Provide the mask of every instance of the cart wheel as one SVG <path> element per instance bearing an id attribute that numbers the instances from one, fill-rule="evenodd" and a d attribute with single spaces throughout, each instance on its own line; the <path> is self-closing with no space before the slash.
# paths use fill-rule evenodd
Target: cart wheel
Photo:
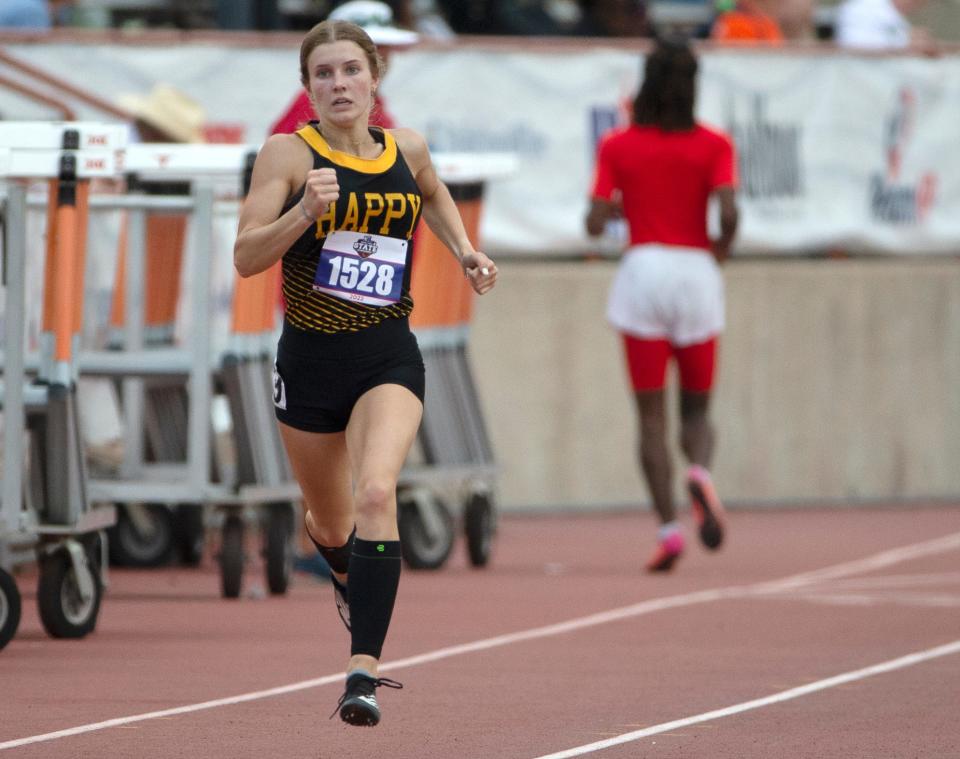
<path id="1" fill-rule="evenodd" d="M 235 513 L 226 517 L 222 530 L 222 541 L 219 559 L 221 572 L 222 596 L 226 598 L 237 598 L 240 594 L 245 559 L 244 546 L 245 525 L 241 517 Z"/>
<path id="2" fill-rule="evenodd" d="M 495 517 L 493 505 L 489 494 L 484 492 L 474 492 L 469 497 L 465 506 L 464 517 L 464 525 L 470 563 L 476 567 L 485 566 L 489 561 L 495 527 Z"/>
<path id="3" fill-rule="evenodd" d="M 294 547 L 292 542 L 293 526 L 293 515 L 291 503 L 273 503 L 266 506 L 266 523 L 264 553 L 267 584 L 271 594 L 278 595 L 286 593 L 292 572 L 294 560 Z"/>
<path id="4" fill-rule="evenodd" d="M 111 563 L 118 566 L 135 567 L 139 568 L 160 566 L 169 560 L 174 547 L 174 519 L 171 509 L 162 503 L 119 505 L 117 511 L 117 523 L 108 529 L 109 539 L 108 545 Z"/>
<path id="5" fill-rule="evenodd" d="M 67 549 L 61 549 L 41 558 L 37 595 L 38 610 L 43 625 L 48 634 L 55 638 L 82 638 L 92 631 L 96 625 L 102 593 L 102 586 L 88 551 L 84 551 L 85 561 L 79 569 L 74 567 Z M 88 598 L 82 598 L 81 587 L 88 582 L 93 591 Z"/>
<path id="6" fill-rule="evenodd" d="M 20 621 L 21 613 L 21 602 L 19 590 L 12 576 L 4 570 L 0 568 L 0 650 L 2 650 L 15 635 Z"/>
<path id="7" fill-rule="evenodd" d="M 175 509 L 173 522 L 174 526 L 175 545 L 178 558 L 186 566 L 198 566 L 202 559 L 205 542 L 205 531 L 203 509 L 202 504 L 180 504 Z"/>
<path id="8" fill-rule="evenodd" d="M 101 595 L 105 589 L 104 578 L 104 543 L 107 539 L 106 531 L 97 531 L 82 535 L 80 539 L 85 549 L 90 569 L 96 579 L 96 583 L 100 589 Z M 95 630 L 99 616 L 95 615 L 90 632 Z"/>
<path id="9" fill-rule="evenodd" d="M 107 535 L 105 530 L 101 530 L 84 534 L 81 538 L 91 564 L 91 568 L 101 583 L 103 578 L 104 542 L 108 540 Z"/>
<path id="10" fill-rule="evenodd" d="M 444 504 L 435 496 L 424 490 L 419 489 L 398 493 L 398 526 L 404 562 L 412 569 L 437 569 L 446 561 L 452 549 L 454 538 L 453 518 Z"/>

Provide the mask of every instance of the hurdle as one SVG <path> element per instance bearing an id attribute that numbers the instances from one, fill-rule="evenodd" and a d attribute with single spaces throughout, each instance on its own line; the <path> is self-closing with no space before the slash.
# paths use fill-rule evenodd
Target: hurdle
<path id="1" fill-rule="evenodd" d="M 145 215 L 135 210 L 124 211 L 109 321 L 109 349 L 122 351 L 128 339 L 125 328 L 129 298 L 143 299 L 142 313 L 131 311 L 131 318 L 142 319 L 142 349 L 171 348 L 180 298 L 188 211 L 177 207 L 175 198 L 189 198 L 195 180 L 214 182 L 217 197 L 235 198 L 241 191 L 241 180 L 256 154 L 255 146 L 156 144 L 133 144 L 124 156 L 128 193 L 141 199 L 149 199 L 154 203 Z M 125 406 L 129 406 L 134 422 L 125 426 L 123 477 L 132 479 L 145 463 L 177 463 L 188 459 L 188 391 L 182 375 L 154 375 L 123 380 Z M 202 503 L 127 502 L 121 507 L 110 548 L 112 562 L 128 566 L 157 566 L 174 554 L 187 565 L 199 564 L 204 549 L 205 525 Z M 144 256 L 135 261 L 143 269 L 127 279 L 127 264 L 132 239 Z M 221 457 L 212 456 L 213 479 L 222 482 L 231 478 Z M 131 337 L 138 341 L 141 335 L 138 322 Z M 273 592 L 282 592 L 272 583 Z M 240 293 L 240 300 L 250 306 Z"/>
<path id="2" fill-rule="evenodd" d="M 224 351 L 215 350 L 211 325 L 211 260 L 203 260 L 214 249 L 211 235 L 215 187 L 227 191 L 234 203 L 247 184 L 256 146 L 151 144 L 131 145 L 125 153 L 125 170 L 137 175 L 132 194 L 124 200 L 129 216 L 124 258 L 123 314 L 112 314 L 113 351 L 82 354 L 81 371 L 122 377 L 125 424 L 124 457 L 119 478 L 93 481 L 91 486 L 98 496 L 133 505 L 165 503 L 215 505 L 214 523 L 222 528 L 219 555 L 223 597 L 238 597 L 247 560 L 244 532 L 250 522 L 263 523 L 266 582 L 272 594 L 283 594 L 287 589 L 292 568 L 293 502 L 298 496 L 272 414 L 272 344 L 275 340 L 276 270 L 244 281 L 234 273 L 230 321 Z M 190 211 L 194 260 L 188 263 L 187 286 L 191 325 L 185 348 L 172 347 L 173 321 L 179 295 L 178 229 L 151 225 L 150 214 Z M 210 411 L 215 389 L 223 394 L 229 407 L 236 462 L 226 465 L 213 455 Z M 191 198 L 139 194 L 146 182 L 189 182 Z M 150 279 L 165 292 L 162 299 L 145 297 L 144 288 Z M 160 249 L 150 233 L 163 232 L 168 243 Z M 145 454 L 144 437 L 154 450 L 151 462 Z"/>
<path id="3" fill-rule="evenodd" d="M 290 480 L 282 445 L 262 445 L 279 434 L 269 413 L 272 381 L 266 368 L 273 365 L 265 350 L 276 298 L 269 286 L 242 284 L 234 272 L 233 315 L 224 352 L 214 345 L 211 304 L 214 199 L 234 230 L 235 207 L 257 147 L 240 145 L 172 145 L 153 143 L 127 146 L 117 158 L 114 174 L 133 173 L 137 179 L 128 195 L 95 196 L 88 201 L 90 210 L 126 213 L 121 320 L 114 312 L 111 345 L 105 350 L 84 348 L 76 356 L 80 374 L 113 378 L 121 384 L 124 456 L 117 472 L 85 480 L 90 500 L 120 505 L 148 520 L 152 512 L 143 513 L 143 505 L 184 504 L 212 507 L 201 518 L 223 531 L 219 556 L 224 597 L 237 597 L 247 556 L 243 553 L 243 527 L 265 511 L 265 568 L 271 593 L 285 592 L 292 567 L 292 501 L 299 497 L 299 488 Z M 172 326 L 164 332 L 149 330 L 147 296 L 149 219 L 152 214 L 189 214 L 190 253 L 184 263 L 186 290 L 181 304 L 191 312 L 191 326 L 180 346 L 171 343 Z M 215 457 L 211 422 L 214 391 L 224 391 L 232 413 L 234 442 L 240 466 L 233 467 Z M 190 182 L 190 196 L 150 195 L 138 191 L 143 182 Z M 250 363 L 248 326 L 242 320 L 250 313 L 261 314 L 255 361 Z M 145 440 L 161 452 L 160 460 L 149 460 Z M 167 315 L 179 294 L 166 300 Z M 153 386 L 164 391 L 152 397 L 146 390 Z M 286 509 L 257 509 L 282 504 Z M 242 466 L 245 461 L 258 462 L 253 468 Z"/>
<path id="4" fill-rule="evenodd" d="M 81 122 L 10 123 L 0 123 L 0 175 L 6 194 L 4 213 L 4 327 L 3 378 L 0 395 L 4 418 L 4 463 L 0 522 L 0 648 L 15 635 L 21 605 L 10 573 L 17 565 L 37 561 L 39 568 L 37 603 L 42 625 L 53 638 L 82 638 L 94 629 L 107 579 L 103 530 L 115 522 L 113 507 L 93 504 L 89 496 L 86 466 L 81 452 L 76 409 L 77 351 L 83 303 L 83 276 L 90 179 L 112 175 L 126 134 L 116 125 Z M 28 185 L 47 180 L 47 234 L 42 295 L 42 322 L 36 380 L 28 382 L 25 354 L 26 276 L 26 226 Z"/>
<path id="5" fill-rule="evenodd" d="M 417 440 L 421 462 L 404 466 L 398 489 L 398 519 L 405 559 L 412 568 L 435 569 L 444 564 L 454 546 L 456 513 L 461 519 L 471 565 L 480 567 L 488 564 L 496 525 L 495 494 L 496 465 L 469 360 L 468 341 L 474 294 L 459 265 L 427 225 L 422 225 L 415 239 L 411 294 L 416 304 L 410 320 L 423 354 L 427 375 L 427 392 Z M 447 185 L 462 216 L 470 241 L 478 245 L 485 182 L 509 176 L 517 170 L 518 162 L 514 155 L 501 153 L 473 154 L 440 153 L 433 155 L 438 174 Z"/>
<path id="6" fill-rule="evenodd" d="M 248 498 L 260 504 L 259 520 L 262 528 L 264 566 L 268 591 L 274 595 L 287 592 L 295 557 L 291 538 L 295 531 L 296 503 L 302 496 L 293 476 L 273 413 L 273 364 L 278 332 L 277 316 L 281 266 L 279 262 L 257 276 L 242 278 L 235 271 L 228 344 L 222 359 L 220 377 L 229 405 L 236 456 L 236 482 Z M 245 523 L 239 514 L 233 513 L 226 516 L 220 556 L 225 595 L 239 593 L 244 561 L 243 551 Z M 250 153 L 244 170 L 243 193 L 248 189 L 255 156 Z"/>
<path id="7" fill-rule="evenodd" d="M 113 314 L 113 350 L 80 350 L 76 364 L 83 375 L 115 377 L 123 386 L 124 456 L 118 476 L 87 479 L 87 491 L 92 501 L 115 504 L 184 503 L 216 506 L 209 521 L 223 529 L 219 555 L 223 596 L 238 596 L 245 562 L 243 529 L 261 512 L 266 513 L 264 555 L 270 592 L 285 592 L 291 563 L 292 502 L 301 496 L 290 472 L 271 410 L 271 367 L 276 338 L 275 313 L 278 269 L 244 280 L 235 276 L 227 349 L 221 354 L 213 350 L 209 311 L 210 261 L 190 262 L 186 298 L 194 324 L 184 345 L 177 348 L 153 327 L 144 291 L 150 213 L 189 213 L 193 256 L 212 249 L 213 179 L 236 181 L 241 173 L 249 173 L 254 153 L 248 146 L 148 145 L 130 145 L 122 154 L 123 171 L 167 181 L 179 179 L 192 181 L 190 197 L 129 195 L 91 198 L 90 209 L 124 211 L 128 216 L 122 280 L 122 319 Z M 401 526 L 407 531 L 408 554 L 425 566 L 441 566 L 453 542 L 451 507 L 463 508 L 471 561 L 479 567 L 487 562 L 494 524 L 493 496 L 495 467 L 465 351 L 473 295 L 448 251 L 429 252 L 429 245 L 443 246 L 425 229 L 420 274 L 414 273 L 413 291 L 432 289 L 440 277 L 443 307 L 427 296 L 420 299 L 422 313 L 412 321 L 424 351 L 432 394 L 418 439 L 423 463 L 408 462 L 401 473 L 398 494 Z M 484 181 L 513 172 L 516 162 L 511 156 L 435 156 L 441 175 L 452 188 L 472 239 L 477 238 Z M 147 382 L 180 382 L 188 391 L 178 395 L 187 430 L 174 433 L 178 440 L 185 438 L 185 461 L 146 461 L 143 430 L 153 424 L 170 423 L 172 415 L 151 406 L 144 391 Z M 237 461 L 234 472 L 224 472 L 212 455 L 210 420 L 214 385 L 223 392 L 229 404 Z"/>
<path id="8" fill-rule="evenodd" d="M 202 506 L 198 504 L 129 503 L 119 506 L 117 524 L 110 533 L 110 562 L 120 566 L 148 567 L 163 564 L 172 554 L 189 566 L 200 563 L 204 546 L 204 523 Z M 188 215 L 186 211 L 156 209 L 142 218 L 134 214 L 135 237 L 139 241 L 142 232 L 145 246 L 143 297 L 145 347 L 171 346 L 173 342 L 181 279 Z M 138 408 L 142 399 L 143 434 L 136 439 L 131 425 L 125 427 L 124 451 L 131 451 L 130 461 L 143 456 L 151 461 L 168 462 L 183 461 L 186 457 L 188 403 L 184 383 L 179 377 L 153 377 L 143 379 L 142 394 L 137 380 L 116 383 L 128 391 L 126 400 Z M 131 212 L 123 211 L 121 217 L 113 292 L 110 306 L 107 348 L 122 351 L 125 338 L 124 328 L 127 309 L 127 265 Z M 145 195 L 190 196 L 190 183 L 177 181 L 154 182 L 141 180 L 135 172 L 127 175 L 127 191 Z M 145 234 L 139 227 L 146 224 Z"/>

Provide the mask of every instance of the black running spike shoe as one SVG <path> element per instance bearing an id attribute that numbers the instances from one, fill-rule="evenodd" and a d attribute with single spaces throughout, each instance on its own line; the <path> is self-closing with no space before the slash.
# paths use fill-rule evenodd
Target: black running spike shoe
<path id="1" fill-rule="evenodd" d="M 331 579 L 333 587 L 336 607 L 339 615 L 348 632 L 351 631 L 350 612 L 347 594 L 348 592 L 347 587 L 339 582 L 335 576 L 331 575 Z"/>
<path id="2" fill-rule="evenodd" d="M 347 676 L 345 690 L 330 718 L 339 712 L 340 718 L 348 724 L 359 726 L 374 726 L 379 723 L 381 715 L 375 694 L 375 688 L 382 686 L 397 689 L 403 688 L 401 683 L 385 678 L 375 678 L 363 671 L 356 670 Z"/>

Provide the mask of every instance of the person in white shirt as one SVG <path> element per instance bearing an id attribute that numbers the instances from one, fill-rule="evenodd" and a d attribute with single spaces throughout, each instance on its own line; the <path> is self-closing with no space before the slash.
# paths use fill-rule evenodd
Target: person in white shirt
<path id="1" fill-rule="evenodd" d="M 934 42 L 926 29 L 913 26 L 907 16 L 919 8 L 926 0 L 845 0 L 838 9 L 835 25 L 835 40 L 840 47 L 863 49 L 897 49 L 914 48 L 923 52 L 932 52 Z"/>

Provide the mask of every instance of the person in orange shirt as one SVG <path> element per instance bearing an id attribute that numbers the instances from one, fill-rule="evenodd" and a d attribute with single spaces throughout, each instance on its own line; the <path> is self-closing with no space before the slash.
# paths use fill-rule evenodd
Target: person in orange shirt
<path id="1" fill-rule="evenodd" d="M 727 2 L 717 6 L 720 11 L 711 28 L 710 39 L 719 42 L 752 42 L 766 44 L 783 44 L 784 35 L 776 17 L 767 6 L 766 0 L 739 0 L 734 3 Z"/>

